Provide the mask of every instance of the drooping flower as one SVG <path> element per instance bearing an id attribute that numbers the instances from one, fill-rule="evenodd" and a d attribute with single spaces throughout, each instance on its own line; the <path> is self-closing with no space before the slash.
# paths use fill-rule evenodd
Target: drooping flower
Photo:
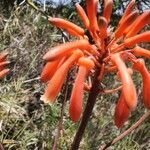
<path id="1" fill-rule="evenodd" d="M 129 116 L 131 111 L 130 110 L 125 101 L 125 98 L 123 92 L 122 92 L 116 105 L 114 118 L 115 124 L 118 128 L 122 127 L 125 122 L 125 120 L 126 122 Z"/>
<path id="2" fill-rule="evenodd" d="M 79 68 L 75 81 L 75 83 L 74 83 L 71 95 L 70 102 L 69 110 L 70 116 L 73 121 L 78 121 L 80 118 L 82 110 L 82 101 L 83 97 L 84 83 L 86 77 L 91 69 L 93 69 L 94 65 L 93 61 L 89 58 L 81 57 L 78 61 Z"/>
<path id="3" fill-rule="evenodd" d="M 135 109 L 135 108 L 137 104 L 137 96 L 135 87 L 130 75 L 128 72 L 128 70 L 120 56 L 119 53 L 115 53 L 117 54 L 112 54 L 111 58 L 113 62 L 114 62 L 117 67 L 119 71 L 122 84 L 123 85 L 122 90 L 124 97 L 124 99 L 127 105 L 131 110 Z"/>
<path id="4" fill-rule="evenodd" d="M 148 70 L 145 65 L 145 63 L 143 59 L 137 59 L 134 64 L 133 67 L 135 70 L 139 71 L 142 77 L 143 85 L 143 92 L 142 90 L 143 98 L 143 102 L 146 108 L 150 109 L 150 74 Z"/>

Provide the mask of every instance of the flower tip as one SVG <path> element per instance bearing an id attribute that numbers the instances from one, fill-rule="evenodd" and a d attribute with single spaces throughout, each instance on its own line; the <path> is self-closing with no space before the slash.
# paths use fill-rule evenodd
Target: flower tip
<path id="1" fill-rule="evenodd" d="M 79 121 L 79 119 L 74 119 L 70 117 L 73 122 L 75 123 Z"/>
<path id="2" fill-rule="evenodd" d="M 115 122 L 116 127 L 119 129 L 119 128 L 123 127 L 124 123 L 125 122 Z"/>
<path id="3" fill-rule="evenodd" d="M 47 103 L 52 104 L 54 102 L 52 100 L 48 98 L 44 95 L 41 95 L 40 100 L 47 104 Z"/>
<path id="4" fill-rule="evenodd" d="M 4 77 L 5 76 L 10 73 L 10 69 L 5 69 L 1 71 L 0 72 L 0 79 Z"/>
<path id="5" fill-rule="evenodd" d="M 47 60 L 47 56 L 46 53 L 43 57 L 43 60 Z"/>
<path id="6" fill-rule="evenodd" d="M 72 112 L 68 112 L 70 113 L 70 119 L 74 122 L 78 122 L 80 119 L 80 115 L 76 115 L 76 114 Z"/>
<path id="7" fill-rule="evenodd" d="M 54 61 L 56 59 L 54 55 L 53 57 L 53 52 L 49 51 L 43 56 L 43 60 L 48 61 Z"/>

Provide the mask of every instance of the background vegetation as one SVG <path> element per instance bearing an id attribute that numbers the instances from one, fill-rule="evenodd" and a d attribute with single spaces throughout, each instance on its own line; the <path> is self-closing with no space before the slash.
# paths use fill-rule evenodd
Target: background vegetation
<path id="1" fill-rule="evenodd" d="M 44 104 L 40 101 L 40 95 L 43 93 L 44 87 L 37 78 L 39 75 L 44 64 L 42 57 L 47 48 L 51 47 L 59 43 L 66 41 L 66 39 L 63 32 L 48 24 L 47 20 L 40 14 L 24 3 L 23 2 L 20 6 L 13 2 L 2 0 L 0 4 L 0 51 L 6 51 L 10 54 L 8 59 L 12 62 L 9 66 L 11 72 L 4 80 L 0 81 L 0 147 L 10 150 L 51 150 L 54 142 L 55 136 L 57 133 L 58 124 L 60 117 L 62 95 L 60 94 L 55 104 L 51 106 Z M 94 111 L 83 138 L 80 149 L 83 150 L 97 150 L 101 144 L 103 144 L 109 141 L 126 129 L 140 117 L 144 112 L 143 104 L 140 101 L 141 92 L 139 86 L 141 81 L 139 75 L 134 79 L 137 84 L 139 99 L 139 103 L 138 107 L 124 127 L 119 131 L 114 125 L 113 121 L 114 107 L 119 94 L 103 95 L 98 98 Z M 150 149 L 150 124 L 148 119 L 141 126 L 128 136 L 118 143 L 111 147 L 111 149 L 120 150 L 140 150 L 138 149 L 146 150 Z M 58 143 L 58 149 L 63 150 L 69 149 L 71 143 L 79 123 L 73 124 L 68 117 L 68 101 L 67 103 L 63 119 L 63 124 Z M 54 5 L 49 5 L 46 9 L 50 16 L 54 16 L 66 18 L 80 25 L 79 20 L 73 5 L 75 1 L 74 1 L 68 6 L 59 5 L 56 7 L 51 7 Z M 112 25 L 116 24 L 121 15 L 125 1 L 122 3 L 118 0 L 115 1 Z M 104 86 L 110 87 L 115 87 L 118 83 L 114 81 L 112 76 L 106 76 L 103 82 Z M 149 0 L 145 1 L 137 1 L 137 3 L 143 4 L 141 8 L 147 9 L 150 4 Z M 38 5 L 43 10 L 43 6 L 38 4 Z M 118 7 L 120 11 L 117 13 Z M 145 8 L 144 3 L 147 3 Z M 101 7 L 99 12 L 101 14 Z"/>

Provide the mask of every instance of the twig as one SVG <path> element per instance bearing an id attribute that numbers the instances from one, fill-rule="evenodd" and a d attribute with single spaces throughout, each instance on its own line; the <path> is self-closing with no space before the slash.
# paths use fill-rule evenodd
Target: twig
<path id="1" fill-rule="evenodd" d="M 104 94 L 108 94 L 116 92 L 122 89 L 122 85 L 114 89 L 109 89 L 101 91 L 103 90 L 101 90 L 99 93 Z"/>
<path id="2" fill-rule="evenodd" d="M 44 11 L 40 9 L 36 6 L 33 4 L 32 0 L 26 0 L 26 3 L 32 7 L 34 9 L 42 14 L 48 19 L 49 17 L 46 11 Z"/>
<path id="3" fill-rule="evenodd" d="M 37 77 L 35 78 L 23 81 L 23 84 L 31 82 L 36 81 L 40 79 L 40 77 Z"/>
<path id="4" fill-rule="evenodd" d="M 66 82 L 65 86 L 66 84 L 65 88 L 64 92 L 65 90 L 64 96 L 64 100 L 62 102 L 61 111 L 60 118 L 57 129 L 57 133 L 54 139 L 54 142 L 52 150 L 56 150 L 57 148 L 57 143 L 59 139 L 60 135 L 60 131 L 62 130 L 63 122 L 64 109 L 66 104 L 67 99 L 67 95 L 68 87 Z M 66 81 L 67 83 L 68 79 L 68 77 Z"/>
<path id="5" fill-rule="evenodd" d="M 128 129 L 117 137 L 110 142 L 105 145 L 102 146 L 98 149 L 100 150 L 104 150 L 111 146 L 112 145 L 116 143 L 122 139 L 134 130 L 145 121 L 145 119 L 149 117 L 150 113 L 150 111 L 147 111 L 141 118 Z"/>
<path id="6" fill-rule="evenodd" d="M 0 142 L 0 150 L 4 150 L 4 148 L 2 144 Z"/>

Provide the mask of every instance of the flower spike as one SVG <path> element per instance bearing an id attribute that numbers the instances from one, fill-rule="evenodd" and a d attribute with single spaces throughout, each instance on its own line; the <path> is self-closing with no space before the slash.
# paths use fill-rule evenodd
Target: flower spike
<path id="1" fill-rule="evenodd" d="M 0 71 L 4 69 L 6 66 L 6 65 L 10 64 L 10 61 L 2 61 L 4 62 L 0 62 Z"/>
<path id="2" fill-rule="evenodd" d="M 70 118 L 75 122 L 81 118 L 84 90 L 89 92 L 89 96 L 81 124 L 80 129 L 82 129 L 82 125 L 86 125 L 84 121 L 91 113 L 98 94 L 109 94 L 115 92 L 122 91 L 115 110 L 115 123 L 118 128 L 122 127 L 132 111 L 137 107 L 137 95 L 135 86 L 132 77 L 133 71 L 137 70 L 141 73 L 143 81 L 143 102 L 146 108 L 150 109 L 149 93 L 150 75 L 145 65 L 138 57 L 145 57 L 150 58 L 150 51 L 140 47 L 138 44 L 145 42 L 150 42 L 150 31 L 141 31 L 146 25 L 150 23 L 150 11 L 144 11 L 141 15 L 136 8 L 136 4 L 135 0 L 130 0 L 130 1 L 116 29 L 110 26 L 109 25 L 113 7 L 113 0 L 104 0 L 104 9 L 101 16 L 97 17 L 98 5 L 99 0 L 85 0 L 86 12 L 77 2 L 76 6 L 77 12 L 85 27 L 85 30 L 81 27 L 69 21 L 59 18 L 49 18 L 49 22 L 59 28 L 66 30 L 70 34 L 76 36 L 74 41 L 70 40 L 69 42 L 57 45 L 57 46 L 50 48 L 43 58 L 46 64 L 41 74 L 41 81 L 48 82 L 48 85 L 43 96 L 40 99 L 47 103 L 51 103 L 55 101 L 56 97 L 59 93 L 67 75 L 71 67 L 75 66 L 74 71 L 78 70 L 75 77 L 75 81 L 73 82 L 68 79 L 69 83 L 74 83 L 70 98 L 69 111 Z M 113 72 L 114 80 L 121 82 L 121 86 L 114 89 L 107 88 L 103 89 L 102 83 L 104 76 Z M 2 70 L 5 59 L 1 62 L 1 54 L 0 57 L 0 67 L 2 64 Z M 134 64 L 132 68 L 128 63 Z M 85 80 L 88 76 L 88 82 Z"/>

